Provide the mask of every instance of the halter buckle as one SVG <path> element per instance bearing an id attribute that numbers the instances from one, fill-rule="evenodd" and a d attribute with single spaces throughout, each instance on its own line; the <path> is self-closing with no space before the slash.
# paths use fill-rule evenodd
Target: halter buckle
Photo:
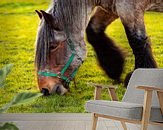
<path id="1" fill-rule="evenodd" d="M 58 72 L 57 75 L 57 77 L 61 79 L 62 74 L 60 73 L 62 72 Z"/>

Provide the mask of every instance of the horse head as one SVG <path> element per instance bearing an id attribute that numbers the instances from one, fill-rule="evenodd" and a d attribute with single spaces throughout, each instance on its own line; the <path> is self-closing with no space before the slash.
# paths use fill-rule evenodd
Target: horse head
<path id="1" fill-rule="evenodd" d="M 44 95 L 48 95 L 54 93 L 56 93 L 62 95 L 66 93 L 68 91 L 70 82 L 74 77 L 76 73 L 78 68 L 82 62 L 81 58 L 76 54 L 74 47 L 73 41 L 69 38 L 67 34 L 64 30 L 64 27 L 60 27 L 62 26 L 56 24 L 56 21 L 54 16 L 41 10 L 40 11 L 36 11 L 41 20 L 38 31 L 36 43 L 35 65 L 37 72 L 38 85 L 40 90 Z"/>

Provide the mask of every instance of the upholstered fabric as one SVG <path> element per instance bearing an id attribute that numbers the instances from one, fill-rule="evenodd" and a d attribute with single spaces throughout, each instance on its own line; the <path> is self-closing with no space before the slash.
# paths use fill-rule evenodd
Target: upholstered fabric
<path id="1" fill-rule="evenodd" d="M 136 70 L 135 70 L 131 77 L 128 85 L 127 88 L 126 92 L 122 100 L 122 101 L 127 102 L 143 104 L 144 100 L 144 90 L 141 90 L 136 88 L 137 86 L 141 86 L 156 87 L 163 88 L 163 69 L 138 69 Z M 153 95 L 152 102 L 152 106 L 155 106 L 160 107 L 159 105 L 158 98 L 156 94 L 156 92 L 154 92 Z"/>
<path id="2" fill-rule="evenodd" d="M 122 102 L 113 101 L 97 100 L 89 100 L 91 101 L 87 101 L 85 109 L 89 112 L 105 115 L 116 117 L 118 117 L 133 120 L 141 120 L 142 116 L 143 105 L 141 104 L 132 103 Z M 163 122 L 163 116 L 161 116 L 161 112 L 159 108 L 152 108 L 151 117 L 150 121 Z"/>
<path id="3" fill-rule="evenodd" d="M 129 119 L 140 120 L 141 116 L 142 109 L 142 105 L 138 104 L 129 103 L 121 102 L 112 101 L 96 100 L 89 100 L 91 101 L 87 101 L 86 105 L 86 109 L 88 112 L 99 113 L 97 114 L 107 115 L 111 116 L 124 118 Z"/>

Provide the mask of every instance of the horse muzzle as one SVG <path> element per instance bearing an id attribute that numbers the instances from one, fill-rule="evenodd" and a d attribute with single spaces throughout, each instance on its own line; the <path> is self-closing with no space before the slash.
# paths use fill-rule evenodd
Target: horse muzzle
<path id="1" fill-rule="evenodd" d="M 58 84 L 56 85 L 50 90 L 47 88 L 46 87 L 41 89 L 41 94 L 42 92 L 44 96 L 48 96 L 52 94 L 64 95 L 64 94 L 68 92 L 68 89 L 64 88 L 65 87 L 61 84 Z"/>

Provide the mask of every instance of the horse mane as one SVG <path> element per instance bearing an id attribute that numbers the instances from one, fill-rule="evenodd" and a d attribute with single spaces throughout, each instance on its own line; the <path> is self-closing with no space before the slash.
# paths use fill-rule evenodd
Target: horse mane
<path id="1" fill-rule="evenodd" d="M 49 50 L 49 46 L 50 46 L 49 44 L 52 38 L 53 40 L 55 37 L 53 31 L 48 24 L 46 24 L 45 20 L 41 21 L 42 24 L 40 24 L 40 29 L 39 29 L 37 38 L 36 43 L 36 49 L 35 60 L 35 64 L 38 70 L 41 67 L 46 67 L 47 62 L 48 64 Z"/>
<path id="2" fill-rule="evenodd" d="M 90 3 L 90 1 L 93 1 L 91 0 L 54 0 L 53 3 L 53 5 L 49 10 L 54 16 L 56 19 L 55 18 L 57 25 L 58 25 L 62 27 L 64 26 L 68 31 L 73 25 L 79 25 L 81 28 L 80 24 L 82 23 L 82 19 L 83 17 L 87 18 L 87 8 Z M 86 18 L 84 22 L 86 23 L 87 19 Z"/>

